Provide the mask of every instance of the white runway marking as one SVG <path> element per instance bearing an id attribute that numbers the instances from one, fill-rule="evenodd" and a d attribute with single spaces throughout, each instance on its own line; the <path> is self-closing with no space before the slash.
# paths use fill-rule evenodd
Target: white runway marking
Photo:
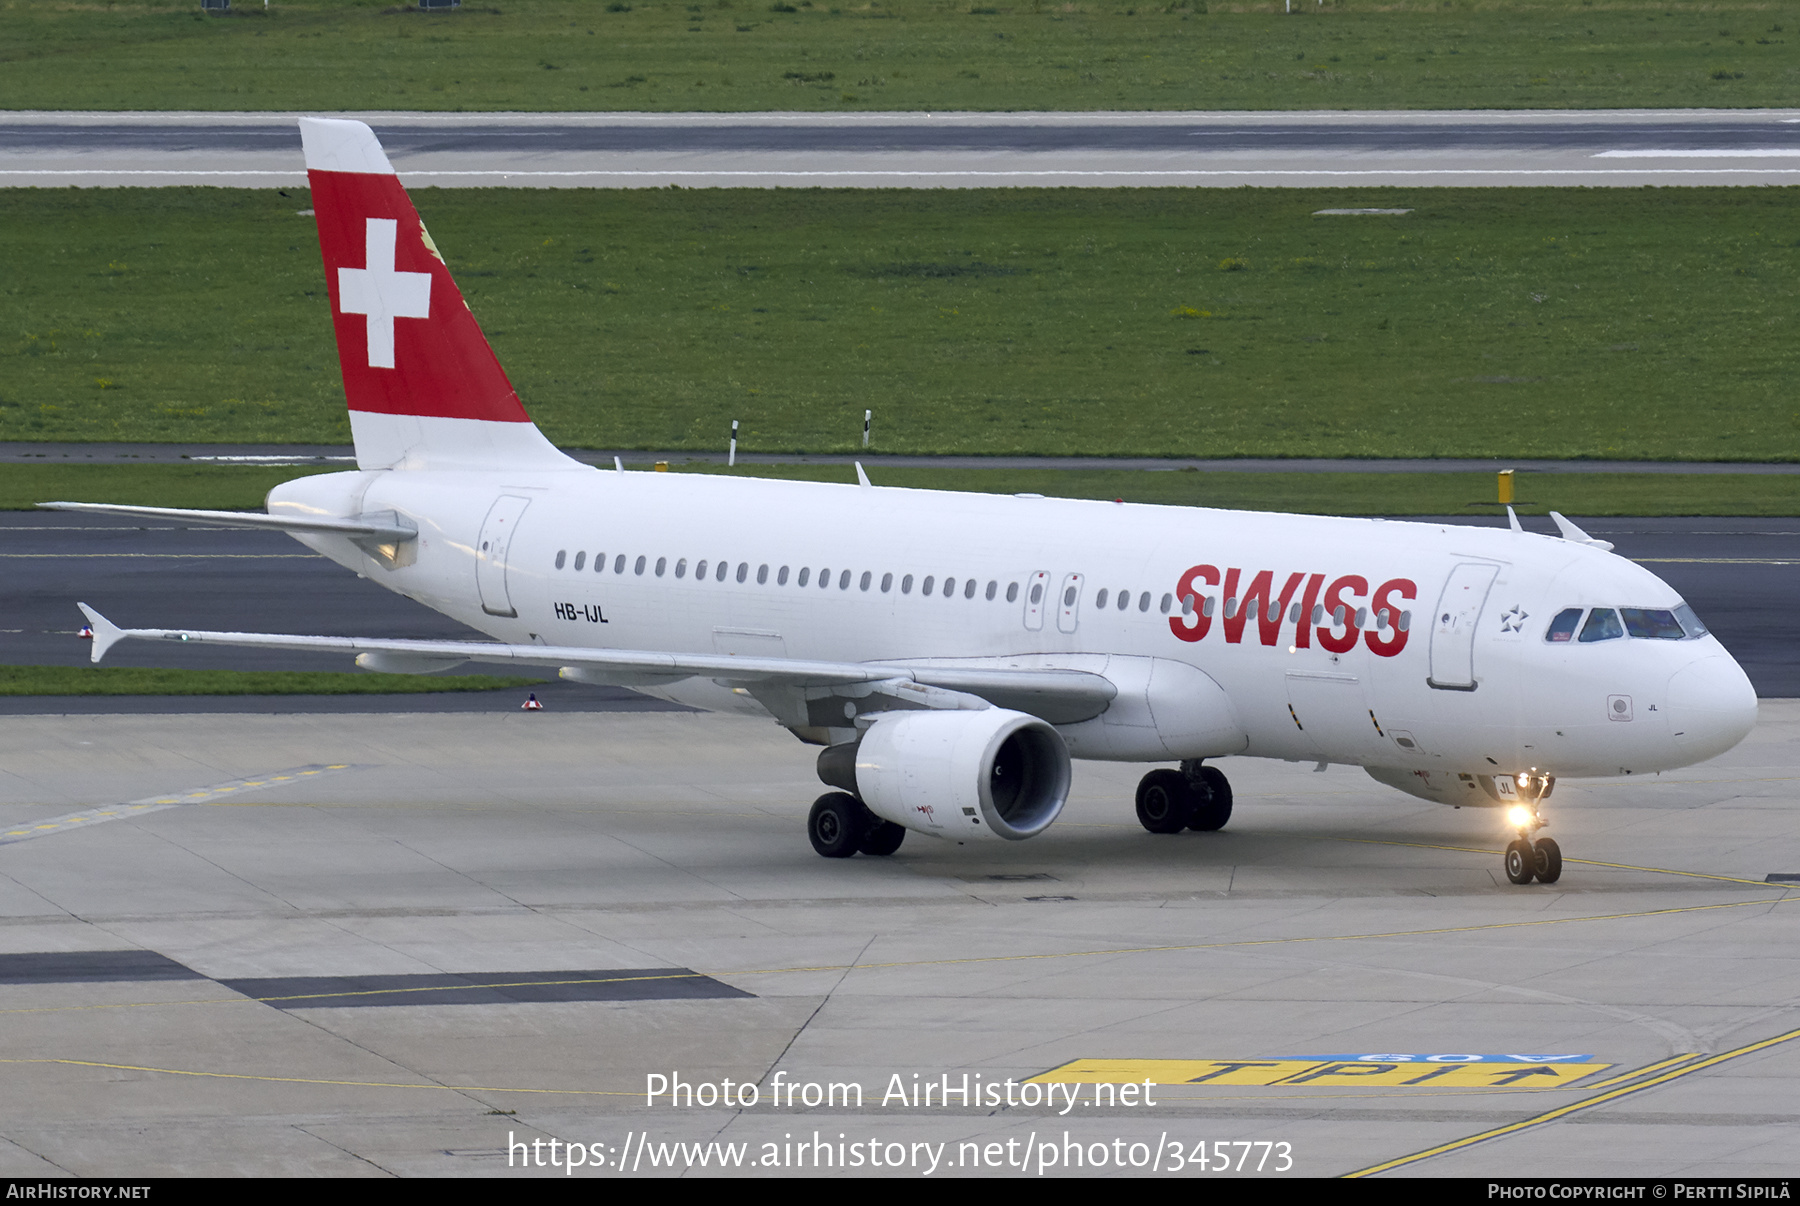
<path id="1" fill-rule="evenodd" d="M 78 828 L 88 828 L 107 821 L 135 817 L 170 808 L 215 802 L 225 796 L 280 786 L 351 768 L 350 764 L 317 764 L 262 775 L 238 779 L 189 791 L 171 792 L 121 804 L 102 806 L 0 831 L 0 845 L 12 844 Z"/>
<path id="2" fill-rule="evenodd" d="M 1787 148 L 1694 149 L 1645 149 L 1611 150 L 1598 153 L 1595 158 L 1755 158 L 1800 157 L 1800 147 Z"/>

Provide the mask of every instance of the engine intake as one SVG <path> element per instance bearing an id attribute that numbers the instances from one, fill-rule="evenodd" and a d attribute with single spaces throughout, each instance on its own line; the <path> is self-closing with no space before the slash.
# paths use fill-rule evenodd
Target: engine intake
<path id="1" fill-rule="evenodd" d="M 1023 840 L 1044 831 L 1060 814 L 1071 784 L 1070 758 L 1061 736 L 1046 722 L 1021 712 L 992 708 L 978 711 L 909 711 L 880 715 L 855 746 L 834 746 L 819 755 L 819 774 L 826 783 L 853 789 L 872 813 L 915 831 L 958 841 L 992 838 Z"/>

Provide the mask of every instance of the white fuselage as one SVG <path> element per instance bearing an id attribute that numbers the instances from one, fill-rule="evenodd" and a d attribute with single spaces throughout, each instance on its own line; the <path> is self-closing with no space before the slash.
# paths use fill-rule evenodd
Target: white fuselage
<path id="1" fill-rule="evenodd" d="M 1364 765 L 1379 779 L 1428 799 L 1475 803 L 1474 782 L 1531 770 L 1555 777 L 1635 774 L 1689 764 L 1730 748 L 1754 720 L 1755 698 L 1741 670 L 1713 637 L 1549 644 L 1544 626 L 1559 610 L 1588 607 L 1674 608 L 1682 601 L 1666 583 L 1624 558 L 1575 542 L 1503 529 L 673 474 L 603 472 L 582 467 L 550 472 L 391 471 L 332 474 L 285 483 L 269 495 L 270 514 L 398 514 L 419 527 L 416 549 L 388 568 L 337 536 L 301 536 L 305 543 L 376 581 L 505 642 L 848 661 L 958 661 L 1095 670 L 1120 684 L 1121 697 L 1102 719 L 1060 727 L 1074 756 L 1156 761 L 1219 753 Z M 1188 750 L 1128 731 L 1178 712 L 1168 672 L 1154 691 L 1155 666 L 1202 671 L 1222 688 L 1244 737 L 1241 749 Z M 704 679 L 687 679 L 655 693 L 706 708 L 760 711 L 753 699 Z"/>

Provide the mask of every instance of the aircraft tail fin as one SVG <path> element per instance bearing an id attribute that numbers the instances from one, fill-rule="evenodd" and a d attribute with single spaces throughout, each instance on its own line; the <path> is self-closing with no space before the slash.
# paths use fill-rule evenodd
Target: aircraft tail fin
<path id="1" fill-rule="evenodd" d="M 301 117 L 300 124 L 340 361 L 359 465 L 362 469 L 579 467 L 549 444 L 529 418 L 372 130 L 360 121 Z"/>

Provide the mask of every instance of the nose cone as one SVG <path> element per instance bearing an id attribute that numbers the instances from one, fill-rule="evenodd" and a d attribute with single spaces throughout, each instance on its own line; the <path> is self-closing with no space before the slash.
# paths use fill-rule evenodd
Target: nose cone
<path id="1" fill-rule="evenodd" d="M 1729 655 L 1721 653 L 1701 658 L 1673 674 L 1667 690 L 1668 725 L 1675 744 L 1687 762 L 1696 762 L 1722 754 L 1740 742 L 1751 730 L 1757 718 L 1757 701 L 1753 687 L 1739 665 Z"/>

